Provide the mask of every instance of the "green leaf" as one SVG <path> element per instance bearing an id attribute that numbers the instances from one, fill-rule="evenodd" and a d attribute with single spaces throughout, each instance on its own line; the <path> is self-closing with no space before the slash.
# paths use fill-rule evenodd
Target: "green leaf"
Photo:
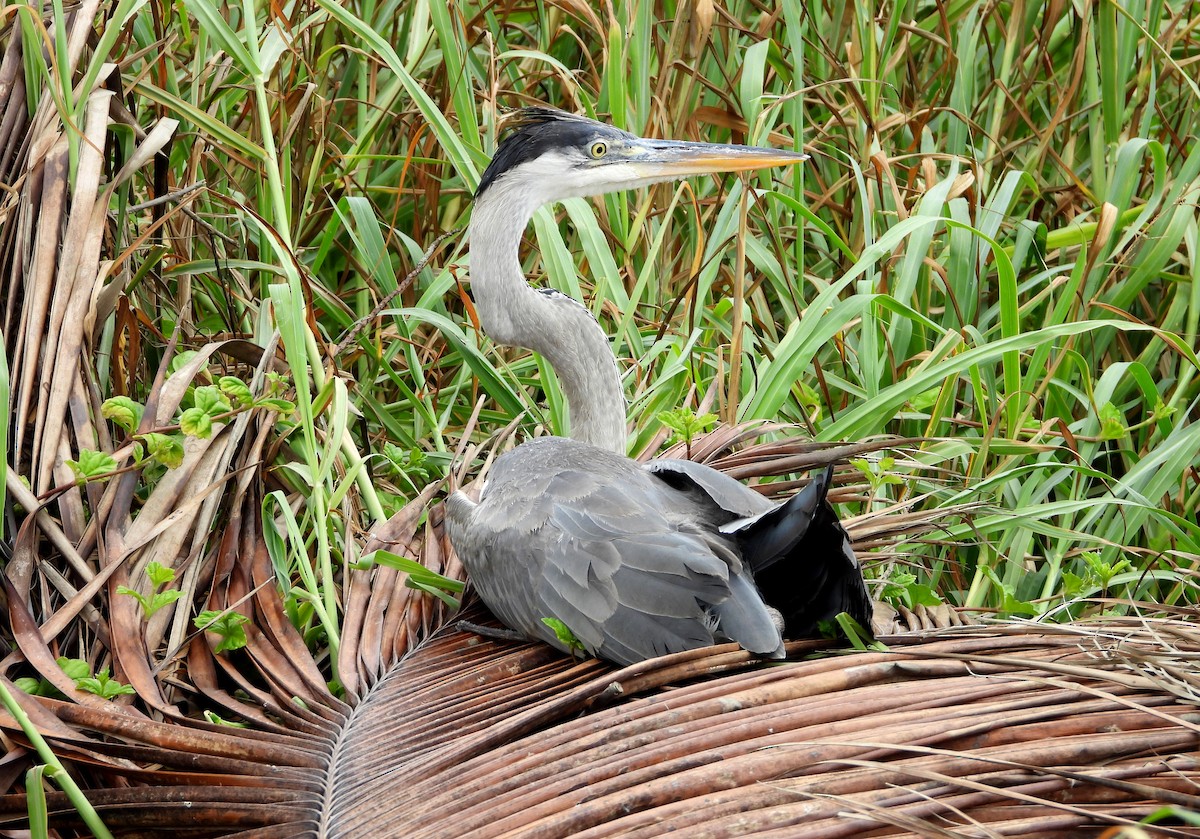
<path id="1" fill-rule="evenodd" d="M 941 391 L 941 387 L 934 387 L 916 394 L 908 400 L 910 406 L 914 411 L 921 412 L 927 411 L 933 407 L 937 400 Z"/>
<path id="2" fill-rule="evenodd" d="M 120 695 L 131 695 L 135 693 L 135 689 L 131 686 L 110 678 L 109 669 L 105 668 L 97 673 L 95 677 L 85 677 L 76 679 L 76 684 L 79 689 L 102 697 L 106 699 L 111 699 Z"/>
<path id="3" fill-rule="evenodd" d="M 176 468 L 182 463 L 184 455 L 184 449 L 181 441 L 176 436 L 153 432 L 139 436 L 145 445 L 150 456 L 160 463 L 169 468 Z"/>
<path id="4" fill-rule="evenodd" d="M 173 356 L 168 366 L 168 373 L 173 374 L 187 366 L 196 356 L 198 352 L 194 350 L 185 350 Z"/>
<path id="5" fill-rule="evenodd" d="M 583 645 L 565 623 L 555 618 L 549 617 L 544 617 L 540 620 L 553 631 L 557 639 L 569 649 L 573 653 L 578 650 L 582 652 L 586 650 Z"/>
<path id="6" fill-rule="evenodd" d="M 247 407 L 254 404 L 254 399 L 248 385 L 239 378 L 231 376 L 221 376 L 218 381 L 218 386 L 221 392 L 228 397 L 231 402 L 236 404 L 240 407 Z"/>
<path id="7" fill-rule="evenodd" d="M 1099 416 L 1101 427 L 1099 436 L 1103 440 L 1119 439 L 1125 436 L 1128 432 L 1123 415 L 1119 409 L 1110 402 L 1106 402 L 1099 410 Z"/>
<path id="8" fill-rule="evenodd" d="M 78 461 L 68 459 L 66 463 L 76 475 L 78 483 L 82 484 L 102 476 L 106 478 L 117 469 L 117 462 L 113 456 L 107 453 L 84 449 L 80 453 Z"/>
<path id="9" fill-rule="evenodd" d="M 881 599 L 894 605 L 903 605 L 908 608 L 912 608 L 918 605 L 933 606 L 940 605 L 942 601 L 930 586 L 919 581 L 915 574 L 905 570 L 895 569 L 886 582 L 881 593 Z"/>
<path id="10" fill-rule="evenodd" d="M 843 612 L 835 616 L 834 620 L 838 628 L 854 649 L 862 651 L 868 650 L 887 651 L 887 647 L 881 642 L 874 639 L 870 631 L 864 628 L 847 613 Z"/>
<path id="11" fill-rule="evenodd" d="M 237 612 L 223 612 L 211 610 L 205 610 L 193 619 L 194 625 L 199 629 L 217 634 L 221 639 L 215 647 L 213 652 L 218 653 L 239 649 L 245 646 L 248 642 L 244 626 L 249 620 L 247 616 Z"/>
<path id="12" fill-rule="evenodd" d="M 157 593 L 151 597 L 149 607 L 146 611 L 146 617 L 148 618 L 165 606 L 175 602 L 182 596 L 183 592 L 177 589 L 172 589 Z"/>
<path id="13" fill-rule="evenodd" d="M 1165 403 L 1159 398 L 1156 403 L 1152 413 L 1153 420 L 1156 421 L 1168 419 L 1176 413 L 1178 409 Z"/>
<path id="14" fill-rule="evenodd" d="M 59 666 L 67 676 L 73 680 L 77 680 L 81 678 L 86 677 L 90 674 L 90 666 L 86 660 L 62 657 L 58 657 L 57 662 Z"/>
<path id="15" fill-rule="evenodd" d="M 101 408 L 102 415 L 130 433 L 134 433 L 139 426 L 144 410 L 144 406 L 125 396 L 116 396 L 103 401 Z"/>
<path id="16" fill-rule="evenodd" d="M 182 413 L 180 419 L 180 429 L 185 435 L 202 439 L 207 439 L 212 434 L 212 421 L 209 415 L 199 408 L 189 408 Z"/>
<path id="17" fill-rule="evenodd" d="M 880 595 L 883 600 L 893 601 L 901 597 L 909 586 L 916 582 L 916 576 L 910 572 L 900 569 L 895 569 L 885 583 Z"/>
<path id="18" fill-rule="evenodd" d="M 14 685 L 23 692 L 29 695 L 45 695 L 42 689 L 43 681 L 34 677 L 20 677 L 14 680 Z"/>
<path id="19" fill-rule="evenodd" d="M 221 717 L 213 711 L 205 710 L 203 715 L 207 721 L 213 724 L 222 726 L 238 728 L 248 728 L 246 723 L 227 720 Z"/>
<path id="20" fill-rule="evenodd" d="M 1085 591 L 1089 586 L 1089 581 L 1069 571 L 1063 571 L 1062 575 L 1065 595 L 1069 598 L 1076 597 Z"/>
<path id="21" fill-rule="evenodd" d="M 196 388 L 193 397 L 193 403 L 195 407 L 209 416 L 214 418 L 232 411 L 232 406 L 218 387 L 213 385 L 207 385 Z"/>
<path id="22" fill-rule="evenodd" d="M 798 402 L 811 422 L 816 423 L 822 418 L 822 403 L 820 395 L 814 387 L 803 381 L 799 381 L 795 388 Z"/>
<path id="23" fill-rule="evenodd" d="M 717 422 L 717 415 L 710 413 L 698 415 L 689 408 L 685 407 L 671 410 L 660 411 L 656 416 L 660 423 L 676 432 L 677 437 L 689 445 L 697 435 L 710 428 Z"/>
<path id="24" fill-rule="evenodd" d="M 434 595 L 456 609 L 460 602 L 448 593 L 461 593 L 466 586 L 463 582 L 439 574 L 412 560 L 384 550 L 377 550 L 362 557 L 355 567 L 362 569 L 368 568 L 373 564 L 383 565 L 406 573 L 405 586 Z"/>
<path id="25" fill-rule="evenodd" d="M 1129 560 L 1123 559 L 1111 564 L 1102 557 L 1097 551 L 1083 551 L 1082 557 L 1088 567 L 1088 580 L 1097 584 L 1101 588 L 1107 588 L 1112 579 L 1118 574 L 1132 570 L 1132 566 Z"/>
<path id="26" fill-rule="evenodd" d="M 457 609 L 461 604 L 459 600 L 440 588 L 426 583 L 410 576 L 405 579 L 406 587 L 428 594 L 437 598 L 453 609 Z"/>
<path id="27" fill-rule="evenodd" d="M 147 566 L 146 571 L 146 575 L 155 588 L 173 582 L 176 578 L 176 574 L 174 570 L 156 561 L 151 561 Z"/>
<path id="28" fill-rule="evenodd" d="M 943 601 L 931 587 L 922 583 L 915 583 L 907 587 L 907 593 L 909 600 L 912 605 L 923 605 L 928 607 L 941 605 Z"/>
<path id="29" fill-rule="evenodd" d="M 855 468 L 865 477 L 872 481 L 874 480 L 876 473 L 871 463 L 867 460 L 863 458 L 853 458 L 848 462 Z"/>
<path id="30" fill-rule="evenodd" d="M 275 396 L 288 391 L 291 387 L 291 383 L 290 379 L 286 374 L 273 371 L 266 372 L 267 394 Z"/>
<path id="31" fill-rule="evenodd" d="M 120 595 L 133 597 L 141 606 L 144 614 L 149 611 L 150 604 L 147 597 L 139 592 L 127 586 L 122 585 L 117 587 L 116 593 Z"/>
<path id="32" fill-rule="evenodd" d="M 259 399 L 254 402 L 255 407 L 265 408 L 274 411 L 287 415 L 295 411 L 296 405 L 291 401 L 279 398 L 269 397 L 265 397 Z"/>
<path id="33" fill-rule="evenodd" d="M 26 805 L 28 820 L 29 835 L 35 839 L 42 839 L 49 836 L 49 815 L 44 778 L 55 775 L 55 769 L 44 764 L 39 764 L 27 770 L 25 777 L 25 786 L 27 798 Z"/>
<path id="34" fill-rule="evenodd" d="M 984 566 L 983 571 L 1002 596 L 1000 606 L 1002 612 L 1013 614 L 1035 615 L 1039 614 L 1038 608 L 1029 602 L 1018 600 L 1015 596 L 1015 588 L 1003 582 L 993 568 Z"/>

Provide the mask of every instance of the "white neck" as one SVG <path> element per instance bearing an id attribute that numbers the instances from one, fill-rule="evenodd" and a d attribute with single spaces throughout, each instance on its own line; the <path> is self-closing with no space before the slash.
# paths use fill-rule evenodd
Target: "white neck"
<path id="1" fill-rule="evenodd" d="M 549 290 L 536 290 L 528 285 L 519 261 L 519 247 L 524 230 L 541 202 L 519 183 L 507 184 L 503 180 L 493 183 L 475 203 L 470 227 L 470 259 L 472 292 L 479 319 L 486 334 L 498 344 L 527 348 L 541 354 L 551 363 L 569 403 L 572 438 L 625 455 L 626 451 L 626 423 L 625 402 L 616 361 L 605 332 L 582 304 L 569 297 Z"/>

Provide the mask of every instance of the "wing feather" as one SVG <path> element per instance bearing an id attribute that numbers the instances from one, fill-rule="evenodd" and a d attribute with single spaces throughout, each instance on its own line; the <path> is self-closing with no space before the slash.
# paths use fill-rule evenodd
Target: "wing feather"
<path id="1" fill-rule="evenodd" d="M 564 645 L 541 619 L 552 616 L 563 622 L 588 651 L 627 665 L 657 655 L 714 644 L 719 604 L 731 599 L 731 577 L 744 571 L 733 539 L 700 526 L 692 513 L 692 492 L 673 489 L 670 484 L 630 460 L 562 439 L 531 441 L 503 456 L 494 465 L 485 497 L 474 509 L 458 504 L 446 507 L 453 542 L 485 603 L 510 627 L 564 650 Z M 758 597 L 751 606 L 766 611 Z"/>

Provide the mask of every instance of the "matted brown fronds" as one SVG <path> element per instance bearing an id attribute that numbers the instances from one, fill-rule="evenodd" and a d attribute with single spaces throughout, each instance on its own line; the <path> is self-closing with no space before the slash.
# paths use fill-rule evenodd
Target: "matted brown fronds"
<path id="1" fill-rule="evenodd" d="M 348 715 L 301 733 L 263 733 L 170 725 L 50 701 L 44 726 L 65 754 L 135 785 L 88 793 L 108 822 L 133 834 L 189 824 L 194 835 L 219 835 L 239 827 L 277 836 L 651 836 L 683 830 L 690 836 L 1079 835 L 1080 830 L 1132 824 L 1162 806 L 1200 807 L 1200 713 L 1162 681 L 1161 672 L 1187 666 L 1200 652 L 1195 629 L 1183 623 L 1145 620 L 1071 629 L 1011 624 L 887 638 L 890 649 L 763 666 L 732 645 L 671 656 L 617 671 L 598 661 L 574 662 L 541 645 L 505 645 L 460 632 L 444 632 L 391 669 Z M 0 804 L 9 820 L 21 817 L 22 797 L 8 796 Z M 1159 824 L 1155 836 L 1196 835 L 1192 828 Z M 792 643 L 792 658 L 813 652 L 820 642 Z"/>
<path id="2" fill-rule="evenodd" d="M 977 835 L 1013 834 L 1014 825 L 1043 836 L 1133 822 L 1165 803 L 1194 809 L 1200 802 L 1200 718 L 1195 707 L 1165 693 L 1150 667 L 1129 664 L 1144 654 L 1181 664 L 1200 652 L 1192 627 L 1148 621 L 1142 624 L 1069 630 L 1032 626 L 977 627 L 887 639 L 891 650 L 763 667 L 732 646 L 664 658 L 613 673 L 597 664 L 553 660 L 536 647 L 508 650 L 460 633 L 441 636 L 389 674 L 350 724 L 365 727 L 334 759 L 342 777 L 328 810 L 329 835 L 414 836 L 650 836 L 680 831 L 689 836 Z M 1155 640 L 1162 630 L 1190 635 L 1188 643 L 1167 651 Z M 449 657 L 459 664 L 452 678 L 432 679 Z M 1194 835 L 1194 831 L 1159 826 L 1160 835 Z M 790 647 L 795 656 L 818 645 L 806 641 Z"/>

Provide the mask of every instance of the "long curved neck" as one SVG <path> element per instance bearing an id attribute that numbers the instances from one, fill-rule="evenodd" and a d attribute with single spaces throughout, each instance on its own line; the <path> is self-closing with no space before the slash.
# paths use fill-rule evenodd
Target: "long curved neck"
<path id="1" fill-rule="evenodd" d="M 528 348 L 546 357 L 557 375 L 570 407 L 571 437 L 624 455 L 626 451 L 626 421 L 625 402 L 616 361 L 605 332 L 582 304 L 558 292 L 538 291 L 528 285 L 519 261 L 519 248 L 523 232 L 538 205 L 529 198 L 497 181 L 476 201 L 470 226 L 470 265 L 472 293 L 480 322 L 486 334 L 498 344 Z"/>

